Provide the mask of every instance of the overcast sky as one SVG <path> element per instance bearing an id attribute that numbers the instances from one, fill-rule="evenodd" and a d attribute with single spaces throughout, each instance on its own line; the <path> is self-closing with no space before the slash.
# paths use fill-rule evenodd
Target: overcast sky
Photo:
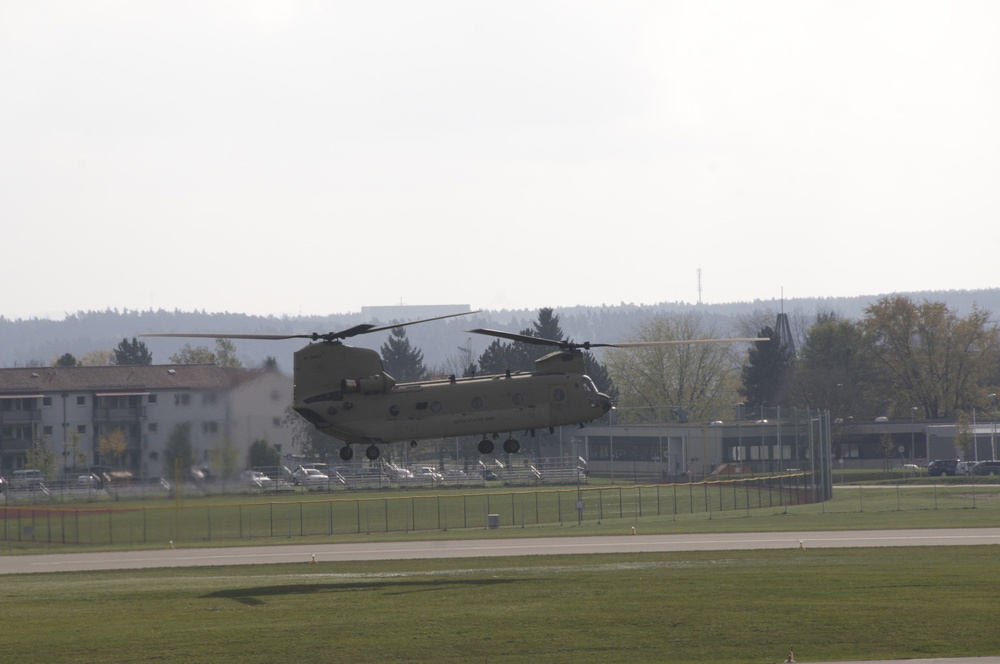
<path id="1" fill-rule="evenodd" d="M 267 315 L 347 313 L 368 305 L 465 304 L 484 309 L 696 301 L 706 302 L 1000 287 L 1000 3 L 964 1 L 689 1 L 373 2 L 208 0 L 147 2 L 0 0 L 0 210 L 2 246 L 0 316 L 16 318 L 109 308 L 227 311 Z"/>

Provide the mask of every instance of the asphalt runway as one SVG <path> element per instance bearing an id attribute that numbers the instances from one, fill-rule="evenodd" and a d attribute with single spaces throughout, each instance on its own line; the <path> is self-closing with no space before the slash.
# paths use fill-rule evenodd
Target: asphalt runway
<path id="1" fill-rule="evenodd" d="M 942 546 L 1000 544 L 1000 528 L 967 529 L 790 532 L 660 535 L 632 535 L 630 531 L 606 536 L 366 543 L 271 545 L 251 547 L 200 548 L 82 553 L 64 553 L 0 556 L 0 574 L 16 574 L 67 571 L 80 571 L 310 562 L 314 555 L 317 562 L 368 560 L 397 560 L 431 558 L 502 557 L 568 554 L 768 549 L 906 546 Z"/>

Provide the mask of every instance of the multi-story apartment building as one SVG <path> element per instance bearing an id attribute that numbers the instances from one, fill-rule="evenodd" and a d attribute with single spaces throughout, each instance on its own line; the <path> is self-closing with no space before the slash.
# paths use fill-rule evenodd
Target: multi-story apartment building
<path id="1" fill-rule="evenodd" d="M 281 423 L 292 396 L 292 379 L 276 371 L 239 369 L 207 365 L 152 365 L 142 366 L 46 367 L 0 369 L 0 474 L 7 474 L 24 467 L 30 450 L 36 446 L 55 457 L 57 470 L 87 467 L 95 464 L 120 466 L 147 477 L 172 476 L 173 469 L 164 468 L 164 450 L 173 435 L 183 431 L 190 442 L 195 462 L 210 466 L 220 450 L 227 450 L 240 469 L 247 467 L 247 451 L 254 440 L 265 439 L 282 452 L 291 452 L 291 431 Z M 114 459 L 102 458 L 102 441 L 112 436 L 125 442 L 125 450 Z"/>

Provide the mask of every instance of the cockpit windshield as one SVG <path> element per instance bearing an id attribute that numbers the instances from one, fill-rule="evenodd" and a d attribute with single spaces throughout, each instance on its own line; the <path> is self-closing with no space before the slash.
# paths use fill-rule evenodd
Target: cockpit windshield
<path id="1" fill-rule="evenodd" d="M 590 394 L 598 395 L 598 391 L 592 380 L 589 376 L 584 375 L 582 383 L 584 391 Z"/>

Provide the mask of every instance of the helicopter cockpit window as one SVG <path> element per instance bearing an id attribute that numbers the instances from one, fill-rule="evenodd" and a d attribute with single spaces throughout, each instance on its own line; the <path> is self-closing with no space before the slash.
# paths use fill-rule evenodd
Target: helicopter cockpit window
<path id="1" fill-rule="evenodd" d="M 588 376 L 583 376 L 583 388 L 585 392 L 597 395 L 598 391 L 592 379 Z"/>

